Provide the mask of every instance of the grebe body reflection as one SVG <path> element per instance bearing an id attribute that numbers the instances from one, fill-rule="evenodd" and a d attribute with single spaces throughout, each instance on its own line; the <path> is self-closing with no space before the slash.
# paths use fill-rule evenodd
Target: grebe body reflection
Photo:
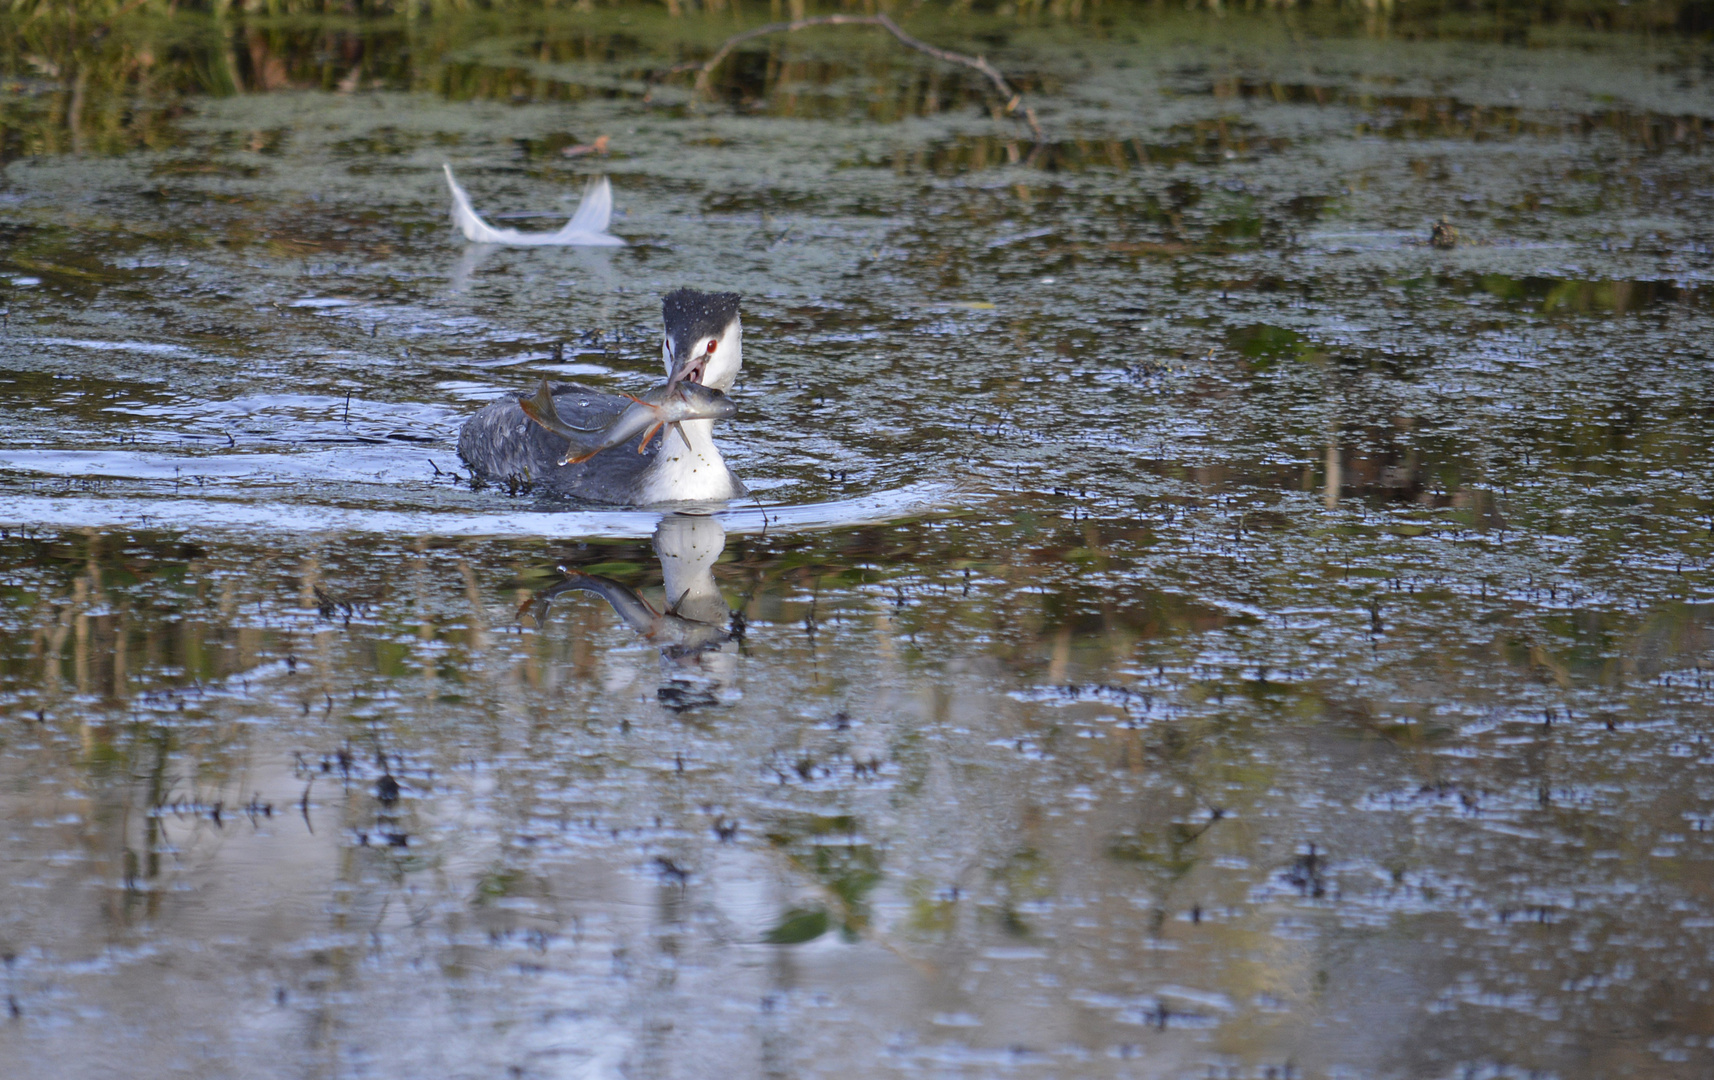
<path id="1" fill-rule="evenodd" d="M 601 596 L 633 631 L 660 650 L 670 683 L 705 682 L 717 689 L 732 683 L 735 671 L 733 616 L 712 572 L 725 546 L 726 532 L 719 519 L 702 515 L 670 514 L 662 518 L 653 535 L 653 547 L 661 563 L 664 589 L 660 604 L 652 603 L 631 587 L 610 578 L 570 570 L 563 580 L 537 593 L 529 603 L 538 626 L 546 626 L 550 604 L 566 592 L 577 591 Z M 663 686 L 663 702 L 674 696 Z M 711 694 L 697 703 L 714 703 Z"/>

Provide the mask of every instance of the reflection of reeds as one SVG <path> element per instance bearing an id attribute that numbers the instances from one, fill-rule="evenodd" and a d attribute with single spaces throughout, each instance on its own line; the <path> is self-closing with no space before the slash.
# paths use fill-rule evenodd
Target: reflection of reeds
<path id="1" fill-rule="evenodd" d="M 178 95 L 201 90 L 194 71 L 175 64 L 160 64 L 157 43 L 114 35 L 98 38 L 68 32 L 66 27 L 34 22 L 15 33 L 0 33 L 0 69 L 35 76 L 23 85 L 31 94 L 0 98 L 0 159 L 26 155 L 84 151 L 113 152 L 135 146 L 159 147 L 171 144 L 170 122 Z"/>
<path id="2" fill-rule="evenodd" d="M 1521 30 L 1550 26 L 1568 26 L 1598 30 L 1702 30 L 1706 7 L 1697 0 L 1633 6 L 1608 0 L 1569 0 L 1551 4 L 1543 2 L 1483 3 L 1472 0 L 1246 0 L 1195 0 L 1184 6 L 1211 10 L 1308 9 L 1343 13 L 1367 25 L 1376 18 L 1422 29 L 1471 28 Z M 589 12 L 600 9 L 657 13 L 673 19 L 731 15 L 740 9 L 730 0 L 420 0 L 203 0 L 190 4 L 169 0 L 6 0 L 5 10 L 41 19 L 68 16 L 97 23 L 136 13 L 168 15 L 180 12 L 285 15 L 392 15 L 436 17 L 477 11 L 515 13 L 563 10 Z M 1105 0 L 1014 0 L 1010 2 L 947 0 L 947 12 L 965 17 L 981 13 L 1028 23 L 1078 23 L 1098 14 L 1109 17 L 1129 5 Z M 847 1 L 810 6 L 801 0 L 770 4 L 772 15 L 800 19 L 815 11 L 898 11 L 904 4 Z"/>
<path id="3" fill-rule="evenodd" d="M 350 92 L 375 87 L 439 94 L 457 100 L 567 100 L 614 92 L 644 94 L 650 79 L 677 64 L 704 62 L 750 13 L 716 0 L 630 3 L 577 0 L 226 0 L 202 0 L 189 6 L 169 0 L 0 0 L 0 70 L 15 81 L 0 101 L 0 159 L 66 152 L 108 153 L 172 145 L 171 121 L 190 97 L 298 89 Z M 761 39 L 736 53 L 716 72 L 709 89 L 729 103 L 786 116 L 847 115 L 855 108 L 877 122 L 983 106 L 987 88 L 979 78 L 896 53 L 883 43 L 836 36 L 811 43 Z M 1335 87 L 1249 82 L 1231 77 L 1210 84 L 1213 95 L 1361 107 L 1374 132 L 1408 138 L 1607 132 L 1651 149 L 1703 141 L 1701 119 L 1613 112 L 1562 121 L 1533 118 L 1507 108 L 1475 108 L 1453 100 L 1360 95 Z M 1459 10 L 1417 3 L 1342 3 L 1292 4 L 1329 32 L 1514 39 L 1516 29 L 1702 30 L 1695 6 L 1594 3 L 1549 9 L 1524 6 Z M 1117 30 L 1158 36 L 1164 15 L 1150 7 L 1089 0 L 1027 0 L 994 6 L 953 1 L 909 10 L 907 29 L 978 54 L 991 37 L 1000 48 L 1014 29 L 1043 26 L 1084 27 L 1095 38 L 1111 39 Z M 1051 167 L 1129 167 L 1155 151 L 1118 144 L 1059 145 L 1031 162 Z M 1015 162 L 1018 150 L 1003 140 L 963 146 L 921 166 L 936 172 Z M 1245 132 L 1195 133 L 1190 154 L 1255 152 Z M 1054 81 L 1041 72 L 1015 71 L 1013 56 L 1006 77 L 1026 97 L 1056 92 Z M 502 46 L 490 60 L 459 56 L 475 40 Z M 790 0 L 769 10 L 799 18 L 815 8 Z M 1215 19 L 1202 26 L 1211 37 L 1233 32 L 1236 24 Z M 853 2 L 819 5 L 819 11 L 870 11 Z M 1203 16 L 1171 16 L 1195 27 Z M 868 83 L 857 99 L 847 83 Z"/>
<path id="4" fill-rule="evenodd" d="M 1572 0 L 1560 3 L 1478 3 L 1473 0 L 1270 0 L 1195 0 L 1183 6 L 1217 12 L 1292 9 L 1346 18 L 1354 28 L 1381 33 L 1406 29 L 1416 35 L 1517 38 L 1535 30 L 1560 27 L 1599 31 L 1702 32 L 1709 28 L 1702 0 L 1633 5 L 1606 0 Z M 717 16 L 730 34 L 732 19 L 750 14 L 728 0 L 279 0 L 203 0 L 189 4 L 173 0 L 3 0 L 0 9 L 29 20 L 99 27 L 132 16 L 226 15 L 445 18 L 478 13 L 516 15 L 561 11 L 584 13 L 623 11 L 636 16 L 688 22 Z M 954 18 L 986 17 L 1017 24 L 1042 25 L 1080 24 L 1097 18 L 1110 20 L 1130 8 L 1146 10 L 1153 5 L 1115 3 L 1110 0 L 1015 0 L 1011 2 L 948 0 L 941 9 Z M 799 20 L 818 13 L 900 13 L 906 5 L 845 0 L 811 6 L 801 0 L 771 1 L 769 14 Z"/>

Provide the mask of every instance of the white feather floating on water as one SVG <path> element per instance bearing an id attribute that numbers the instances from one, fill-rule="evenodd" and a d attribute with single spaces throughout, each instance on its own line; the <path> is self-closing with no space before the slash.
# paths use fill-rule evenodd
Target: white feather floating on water
<path id="1" fill-rule="evenodd" d="M 467 194 L 455 179 L 449 163 L 443 166 L 452 197 L 452 220 L 463 236 L 472 243 L 529 246 L 625 246 L 625 241 L 606 232 L 612 213 L 611 185 L 605 175 L 592 177 L 574 214 L 566 225 L 554 232 L 524 232 L 509 228 L 495 228 L 482 219 L 474 210 Z"/>

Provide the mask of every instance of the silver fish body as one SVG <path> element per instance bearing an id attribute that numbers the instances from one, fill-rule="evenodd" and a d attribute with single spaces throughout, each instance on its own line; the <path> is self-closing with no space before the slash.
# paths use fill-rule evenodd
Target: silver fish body
<path id="1" fill-rule="evenodd" d="M 692 656 L 714 649 L 732 639 L 728 621 L 706 622 L 681 615 L 674 605 L 658 611 L 635 590 L 615 580 L 569 570 L 565 579 L 537 594 L 520 607 L 519 612 L 532 609 L 538 625 L 545 625 L 550 602 L 565 591 L 578 590 L 601 596 L 634 631 L 674 659 Z"/>
<path id="2" fill-rule="evenodd" d="M 674 427 L 689 447 L 689 440 L 677 426 L 682 421 L 704 419 L 727 419 L 736 414 L 736 405 L 721 391 L 693 382 L 661 383 L 639 397 L 628 395 L 633 403 L 603 429 L 583 429 L 567 424 L 560 416 L 554 404 L 549 384 L 544 380 L 534 397 L 518 401 L 526 416 L 547 429 L 569 440 L 571 444 L 559 465 L 580 463 L 603 451 L 622 444 L 641 431 L 647 431 L 637 451 L 642 454 L 658 428 L 665 425 Z"/>

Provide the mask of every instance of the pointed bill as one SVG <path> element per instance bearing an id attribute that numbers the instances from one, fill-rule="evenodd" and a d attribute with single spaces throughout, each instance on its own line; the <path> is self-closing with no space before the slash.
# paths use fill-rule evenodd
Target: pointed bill
<path id="1" fill-rule="evenodd" d="M 449 164 L 442 164 L 452 197 L 451 217 L 455 225 L 468 242 L 520 246 L 624 246 L 625 241 L 606 232 L 610 222 L 612 210 L 611 184 L 604 175 L 590 178 L 579 206 L 570 221 L 559 230 L 552 232 L 524 232 L 510 228 L 495 228 L 476 213 L 466 192 L 456 180 Z"/>

